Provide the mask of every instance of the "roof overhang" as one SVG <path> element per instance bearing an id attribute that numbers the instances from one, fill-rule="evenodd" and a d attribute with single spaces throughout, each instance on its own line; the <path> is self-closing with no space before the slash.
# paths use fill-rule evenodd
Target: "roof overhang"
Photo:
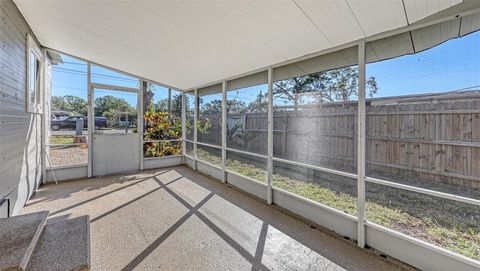
<path id="1" fill-rule="evenodd" d="M 477 6 L 479 1 L 446 0 L 424 1 L 407 0 L 333 1 L 310 1 L 306 0 L 284 1 L 77 1 L 62 1 L 50 0 L 40 1 L 14 0 L 40 42 L 44 46 L 106 66 L 184 90 L 200 86 L 226 78 L 353 42 L 361 39 L 404 28 L 430 20 L 451 16 Z"/>

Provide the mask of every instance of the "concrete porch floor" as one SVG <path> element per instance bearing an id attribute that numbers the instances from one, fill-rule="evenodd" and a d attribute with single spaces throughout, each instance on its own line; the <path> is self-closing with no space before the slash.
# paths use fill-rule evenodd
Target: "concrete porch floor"
<path id="1" fill-rule="evenodd" d="M 154 269 L 169 270 L 392 270 L 411 270 L 406 266 L 383 258 L 368 251 L 357 248 L 352 242 L 341 239 L 314 228 L 304 222 L 241 192 L 180 166 L 164 169 L 75 181 L 43 186 L 27 204 L 22 213 L 28 213 L 46 210 L 50 212 L 49 221 L 89 214 L 91 219 L 91 250 L 92 270 L 150 270 Z"/>

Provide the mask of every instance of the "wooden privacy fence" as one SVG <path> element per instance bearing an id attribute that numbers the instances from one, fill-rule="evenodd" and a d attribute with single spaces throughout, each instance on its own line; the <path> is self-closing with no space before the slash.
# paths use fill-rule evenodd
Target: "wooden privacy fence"
<path id="1" fill-rule="evenodd" d="M 394 181 L 421 182 L 452 184 L 465 187 L 480 189 L 480 93 L 473 91 L 456 93 L 402 97 L 393 97 L 386 99 L 372 99 L 367 102 L 367 143 L 366 147 L 367 175 Z M 275 107 L 274 112 L 274 156 L 295 161 L 352 172 L 356 171 L 357 104 L 349 102 L 297 107 Z M 226 120 L 230 129 L 234 121 L 242 121 L 243 133 L 250 134 L 251 142 L 244 142 L 241 131 L 228 143 L 243 150 L 266 154 L 267 130 L 267 117 L 266 113 L 230 114 Z M 221 124 L 220 115 L 206 116 L 210 119 L 214 133 L 207 136 L 214 136 L 216 141 L 221 142 L 220 133 L 216 133 Z"/>

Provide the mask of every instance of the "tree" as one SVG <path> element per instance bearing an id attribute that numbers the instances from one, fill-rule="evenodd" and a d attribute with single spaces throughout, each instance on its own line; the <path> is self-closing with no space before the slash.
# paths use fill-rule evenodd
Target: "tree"
<path id="1" fill-rule="evenodd" d="M 357 98 L 358 94 L 358 67 L 354 66 L 350 66 L 311 74 L 278 81 L 274 83 L 273 94 L 277 98 L 292 102 L 296 110 L 298 105 L 304 103 L 347 102 Z M 369 77 L 366 81 L 366 91 L 368 96 L 371 97 L 377 93 L 378 89 L 376 81 L 374 77 Z"/>
<path id="2" fill-rule="evenodd" d="M 162 100 L 158 100 L 154 105 L 155 112 L 168 112 L 168 99 L 160 99 Z"/>
<path id="3" fill-rule="evenodd" d="M 221 115 L 222 111 L 222 101 L 217 99 L 215 100 L 213 100 L 206 104 L 202 105 L 202 114 L 207 115 L 217 115 L 217 114 Z"/>
<path id="4" fill-rule="evenodd" d="M 51 99 L 52 109 L 61 110 L 65 110 L 66 106 L 66 104 L 65 100 L 63 96 L 52 96 Z"/>
<path id="5" fill-rule="evenodd" d="M 69 112 L 69 115 L 76 116 L 80 115 L 81 116 L 86 116 L 87 114 L 87 102 L 83 99 L 77 96 L 69 95 L 65 95 L 67 96 L 53 96 L 51 100 L 52 104 L 52 108 L 59 110 L 65 111 Z"/>
<path id="6" fill-rule="evenodd" d="M 171 116 L 181 116 L 182 108 L 182 94 L 176 94 L 172 97 L 166 98 L 159 100 L 155 103 L 153 102 L 153 98 L 155 95 L 155 86 L 151 83 L 148 88 L 144 91 L 144 95 L 143 99 L 144 103 L 144 112 L 167 112 L 170 110 Z M 186 101 L 187 113 L 188 111 L 188 97 L 186 97 Z M 171 95 L 171 92 L 168 93 Z"/>
<path id="7" fill-rule="evenodd" d="M 143 94 L 143 112 L 148 112 L 152 107 L 152 100 L 154 96 L 154 87 L 151 83 L 146 90 L 145 88 L 145 90 Z M 146 82 L 143 83 L 146 84 Z"/>
<path id="8" fill-rule="evenodd" d="M 110 122 L 114 124 L 121 114 L 125 113 L 129 113 L 129 118 L 136 113 L 135 108 L 129 104 L 126 100 L 122 98 L 118 98 L 112 95 L 108 95 L 96 98 L 94 102 L 95 106 L 95 116 L 102 116 L 107 117 Z M 131 119 L 132 123 L 136 121 L 135 119 Z"/>
<path id="9" fill-rule="evenodd" d="M 173 96 L 171 108 L 171 114 L 174 116 L 181 116 L 182 114 L 182 94 L 177 94 Z M 188 112 L 188 97 L 185 98 L 187 99 L 185 103 L 187 111 L 185 112 Z"/>
<path id="10" fill-rule="evenodd" d="M 267 93 L 263 94 L 262 91 L 260 91 L 255 100 L 249 103 L 246 110 L 249 113 L 255 113 L 266 112 L 267 108 L 268 101 L 268 97 Z"/>

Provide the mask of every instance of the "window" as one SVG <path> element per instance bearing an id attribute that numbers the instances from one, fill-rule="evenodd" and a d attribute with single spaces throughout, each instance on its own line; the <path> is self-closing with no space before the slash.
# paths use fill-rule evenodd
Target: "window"
<path id="1" fill-rule="evenodd" d="M 278 68 L 273 70 L 273 126 L 274 156 L 280 158 L 322 167 L 354 173 L 356 172 L 356 120 L 358 81 L 358 68 L 356 64 L 358 56 L 356 46 L 336 52 Z"/>
<path id="2" fill-rule="evenodd" d="M 227 129 L 226 133 L 227 147 L 266 155 L 267 153 L 267 143 L 268 127 L 267 110 L 268 104 L 267 100 L 268 96 L 267 73 L 266 71 L 246 77 L 233 80 L 227 83 Z"/>
<path id="3" fill-rule="evenodd" d="M 256 155 L 251 155 L 243 152 L 259 154 L 265 156 L 267 154 L 268 120 L 267 112 L 268 108 L 267 97 L 268 99 L 267 71 L 266 71 L 235 79 L 227 82 L 227 103 L 226 107 L 227 113 L 226 126 L 226 145 L 229 149 L 226 153 L 226 169 L 259 182 L 266 183 L 267 171 L 267 161 L 264 157 Z"/>
<path id="4" fill-rule="evenodd" d="M 88 152 L 87 129 L 88 125 L 87 86 L 87 63 L 68 56 L 49 51 L 48 54 L 56 61 L 52 64 L 51 75 L 51 93 L 49 93 L 50 89 L 46 88 L 46 97 L 50 97 L 50 100 L 46 102 L 45 114 L 50 117 L 45 119 L 46 124 L 48 131 L 48 136 L 46 140 L 48 154 L 47 167 L 84 166 L 88 164 Z"/>
<path id="5" fill-rule="evenodd" d="M 273 145 L 274 157 L 289 161 L 297 162 L 312 166 L 333 169 L 339 171 L 356 174 L 356 145 L 358 78 L 358 51 L 356 46 L 342 50 L 273 69 Z M 357 208 L 356 179 L 324 172 L 311 167 L 302 167 L 296 164 L 274 161 L 273 168 L 273 186 L 351 214 L 356 216 Z"/>
<path id="6" fill-rule="evenodd" d="M 460 23 L 460 17 L 450 21 L 375 41 L 367 44 L 367 78 L 375 78 L 377 89 L 375 96 L 367 100 L 366 131 L 366 176 L 378 179 L 476 199 L 480 199 L 480 49 L 480 32 L 468 33 L 469 25 Z M 367 178 L 366 191 L 366 215 L 368 220 L 392 229 L 475 259 L 480 260 L 480 208 L 473 205 L 394 188 L 371 182 Z"/>
<path id="7" fill-rule="evenodd" d="M 195 100 L 195 96 L 194 92 L 189 92 L 185 93 L 185 103 L 186 109 L 185 107 L 186 117 L 186 122 L 185 126 L 186 130 L 186 139 L 192 141 L 194 140 L 194 120 Z"/>
<path id="8" fill-rule="evenodd" d="M 181 155 L 182 148 L 181 141 L 181 121 L 182 99 L 182 93 L 165 87 L 154 84 L 149 84 L 144 93 L 143 101 L 144 119 L 144 158 L 172 156 L 173 155 Z"/>
<path id="9" fill-rule="evenodd" d="M 222 123 L 222 84 L 216 85 L 200 89 L 198 89 L 198 113 L 199 111 L 197 122 L 197 138 L 198 142 L 221 146 L 222 138 L 221 139 Z"/>
<path id="10" fill-rule="evenodd" d="M 136 78 L 132 77 L 116 71 L 109 69 L 96 65 L 91 65 L 91 82 L 94 83 L 111 85 L 132 88 L 140 88 L 140 81 Z"/>
<path id="11" fill-rule="evenodd" d="M 138 131 L 137 123 L 138 119 L 138 94 L 136 93 L 124 91 L 120 91 L 108 89 L 94 88 L 94 133 L 137 133 Z"/>
<path id="12" fill-rule="evenodd" d="M 198 159 L 212 164 L 217 166 L 221 166 L 221 149 L 220 149 L 222 142 L 222 85 L 220 84 L 215 85 L 197 90 L 198 94 L 198 102 L 196 110 L 198 110 L 197 127 L 197 157 Z M 219 146 L 217 147 L 207 146 L 209 145 Z"/>
<path id="13" fill-rule="evenodd" d="M 27 112 L 34 113 L 42 113 L 42 98 L 41 89 L 43 71 L 43 62 L 42 53 L 39 47 L 31 35 L 27 35 L 27 61 L 28 65 L 27 72 L 27 89 L 25 97 L 26 104 L 26 108 Z"/>

